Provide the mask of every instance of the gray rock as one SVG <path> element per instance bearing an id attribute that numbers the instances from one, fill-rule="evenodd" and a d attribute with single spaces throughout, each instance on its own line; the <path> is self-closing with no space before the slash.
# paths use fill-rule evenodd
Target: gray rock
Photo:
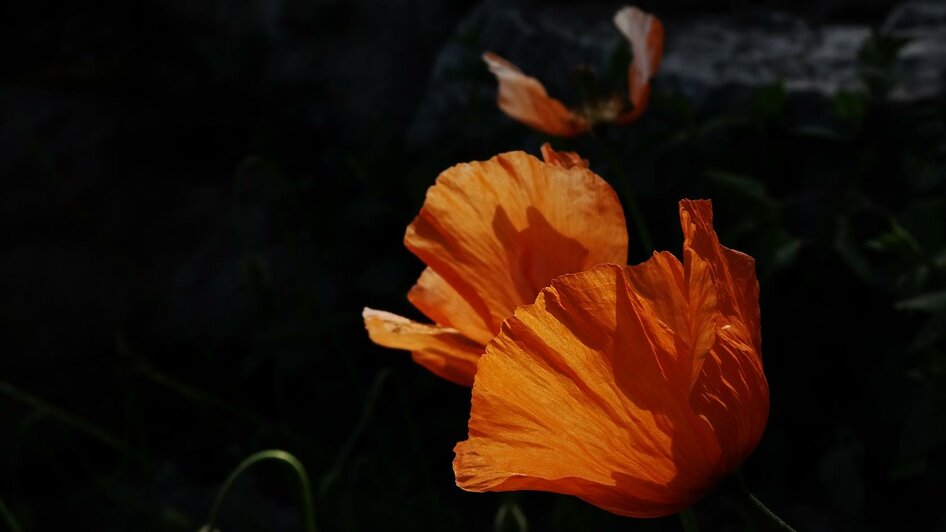
<path id="1" fill-rule="evenodd" d="M 859 50 L 870 33 L 868 28 L 852 26 L 813 28 L 798 17 L 778 12 L 760 12 L 744 17 L 716 17 L 668 24 L 666 54 L 654 86 L 662 90 L 679 92 L 699 104 L 719 90 L 729 88 L 756 88 L 782 82 L 787 92 L 815 92 L 828 95 L 842 89 L 857 90 L 863 88 L 859 78 L 856 58 Z"/>
<path id="2" fill-rule="evenodd" d="M 777 11 L 755 11 L 738 14 L 664 20 L 667 38 L 663 63 L 653 83 L 656 92 L 681 94 L 699 107 L 709 103 L 729 102 L 739 104 L 746 92 L 781 82 L 788 95 L 830 97 L 842 90 L 865 91 L 858 56 L 873 29 L 863 24 L 814 26 L 801 17 Z M 411 130 L 412 140 L 422 144 L 462 117 L 462 124 L 455 125 L 467 137 L 483 137 L 498 125 L 482 116 L 480 111 L 491 107 L 495 117 L 495 82 L 479 58 L 484 49 L 499 53 L 544 83 L 551 94 L 570 104 L 577 101 L 573 70 L 582 63 L 603 72 L 617 49 L 625 44 L 611 24 L 612 7 L 551 8 L 497 7 L 488 3 L 473 11 L 459 26 L 454 38 L 442 49 L 432 71 L 428 94 L 418 111 Z M 901 102 L 943 96 L 946 67 L 946 3 L 913 1 L 896 7 L 879 29 L 888 35 L 910 39 L 899 53 L 896 66 L 897 80 L 888 98 Z"/>
<path id="3" fill-rule="evenodd" d="M 898 58 L 898 73 L 900 82 L 891 93 L 891 97 L 898 100 L 914 100 L 941 96 L 946 90 L 946 2 L 915 2 L 901 5 L 889 15 L 883 26 L 883 32 L 910 40 L 900 51 Z"/>

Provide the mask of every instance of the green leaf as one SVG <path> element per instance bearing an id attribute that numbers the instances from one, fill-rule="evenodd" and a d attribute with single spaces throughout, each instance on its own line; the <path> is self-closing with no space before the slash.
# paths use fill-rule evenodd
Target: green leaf
<path id="1" fill-rule="evenodd" d="M 896 81 L 896 67 L 897 57 L 901 48 L 909 41 L 906 39 L 874 32 L 861 48 L 858 55 L 860 75 L 866 85 L 870 88 L 872 93 L 879 95 L 885 95 L 892 88 Z"/>
<path id="2" fill-rule="evenodd" d="M 762 88 L 756 94 L 752 104 L 752 108 L 755 115 L 762 119 L 767 121 L 775 119 L 782 115 L 786 104 L 786 97 L 783 85 L 779 82 Z"/>
<path id="3" fill-rule="evenodd" d="M 844 120 L 854 120 L 859 119 L 864 115 L 866 107 L 866 103 L 863 95 L 854 92 L 841 90 L 833 97 L 833 105 L 835 114 L 840 118 Z"/>
<path id="4" fill-rule="evenodd" d="M 900 301 L 895 304 L 895 308 L 899 310 L 915 310 L 931 312 L 936 312 L 946 309 L 946 291 L 941 291 L 924 294 L 916 297 Z"/>
<path id="5" fill-rule="evenodd" d="M 710 181 L 714 184 L 753 200 L 767 207 L 775 208 L 776 203 L 769 195 L 764 185 L 759 181 L 751 177 L 735 173 L 718 170 L 708 170 L 706 174 Z"/>
<path id="6" fill-rule="evenodd" d="M 852 238 L 849 221 L 848 219 L 842 217 L 837 220 L 837 229 L 835 237 L 835 248 L 839 255 L 853 272 L 864 282 L 871 285 L 879 285 L 878 276 L 870 262 L 866 259 Z"/>

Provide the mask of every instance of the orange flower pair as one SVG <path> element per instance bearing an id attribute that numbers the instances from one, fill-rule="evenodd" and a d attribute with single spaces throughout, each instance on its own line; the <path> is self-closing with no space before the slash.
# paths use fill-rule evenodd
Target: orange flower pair
<path id="1" fill-rule="evenodd" d="M 411 350 L 416 361 L 441 376 L 473 387 L 468 440 L 457 444 L 454 466 L 458 486 L 471 491 L 543 490 L 573 495 L 616 514 L 640 517 L 667 516 L 692 504 L 745 459 L 762 437 L 768 414 L 768 389 L 761 365 L 758 291 L 753 258 L 720 245 L 712 226 L 712 209 L 709 201 L 680 201 L 680 217 L 685 239 L 683 261 L 664 251 L 638 266 L 626 267 L 627 237 L 622 210 L 613 190 L 576 155 L 543 147 L 544 163 L 522 152 L 502 154 L 486 162 L 457 165 L 440 175 L 405 237 L 406 246 L 429 265 L 408 297 L 435 325 L 424 325 L 384 312 L 365 309 L 365 322 L 372 340 L 384 346 Z"/>
<path id="2" fill-rule="evenodd" d="M 628 69 L 628 98 L 616 93 L 604 98 L 587 101 L 577 108 L 568 108 L 559 100 L 549 96 L 543 84 L 535 78 L 525 74 L 513 64 L 492 52 L 485 53 L 482 57 L 499 82 L 498 105 L 508 116 L 542 132 L 552 135 L 570 137 L 586 132 L 598 123 L 627 124 L 637 119 L 643 114 L 649 100 L 650 89 L 649 80 L 657 71 L 663 51 L 664 32 L 661 22 L 653 16 L 635 7 L 624 7 L 614 15 L 614 24 L 630 45 L 633 57 Z"/>

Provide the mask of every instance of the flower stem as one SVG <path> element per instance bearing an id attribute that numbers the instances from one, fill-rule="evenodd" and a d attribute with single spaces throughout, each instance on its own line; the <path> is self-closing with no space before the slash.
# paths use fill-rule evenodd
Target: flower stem
<path id="1" fill-rule="evenodd" d="M 0 498 L 0 516 L 6 525 L 10 532 L 22 532 L 22 529 L 19 525 L 17 521 L 12 513 L 7 507 L 4 502 L 2 498 Z"/>
<path id="2" fill-rule="evenodd" d="M 303 527 L 306 532 L 316 532 L 317 528 L 315 522 L 312 492 L 308 475 L 302 463 L 293 455 L 283 450 L 273 449 L 258 452 L 245 459 L 231 472 L 221 487 L 215 499 L 205 526 L 200 531 L 214 532 L 223 502 L 238 478 L 246 471 L 257 463 L 268 460 L 274 460 L 284 462 L 292 468 L 299 480 L 303 523 Z"/>
<path id="3" fill-rule="evenodd" d="M 699 532 L 699 527 L 696 519 L 693 513 L 691 508 L 687 508 L 679 512 L 679 515 L 685 532 Z"/>
<path id="4" fill-rule="evenodd" d="M 742 476 L 741 472 L 736 472 L 736 479 L 738 486 L 738 491 L 742 498 L 738 502 L 743 505 L 747 512 L 754 520 L 758 522 L 762 531 L 781 532 L 796 532 L 793 528 L 786 523 L 754 496 L 749 490 Z"/>
<path id="5" fill-rule="evenodd" d="M 121 452 L 129 454 L 131 451 L 127 443 L 115 436 L 96 426 L 89 421 L 62 409 L 41 398 L 19 389 L 6 381 L 0 380 L 0 393 L 14 400 L 28 405 L 36 410 L 78 430 L 95 439 Z"/>

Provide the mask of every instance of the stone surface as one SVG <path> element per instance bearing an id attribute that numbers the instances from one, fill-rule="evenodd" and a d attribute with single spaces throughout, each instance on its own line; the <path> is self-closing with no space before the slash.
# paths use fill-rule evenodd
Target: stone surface
<path id="1" fill-rule="evenodd" d="M 746 92 L 781 82 L 789 95 L 833 96 L 839 91 L 866 91 L 857 57 L 874 30 L 868 25 L 848 24 L 813 25 L 800 16 L 777 11 L 755 10 L 737 14 L 664 19 L 667 37 L 663 62 L 654 82 L 655 92 L 681 94 L 699 107 L 710 102 L 717 106 L 720 101 L 738 104 Z M 422 144 L 466 110 L 490 107 L 495 94 L 495 82 L 488 74 L 479 57 L 483 50 L 492 50 L 510 59 L 527 73 L 541 79 L 551 94 L 568 103 L 576 102 L 574 72 L 577 65 L 586 64 L 602 72 L 623 42 L 611 23 L 611 8 L 603 6 L 568 8 L 497 7 L 487 2 L 474 11 L 460 24 L 455 37 L 442 50 L 433 69 L 428 95 L 418 112 L 411 133 Z M 909 40 L 898 54 L 895 71 L 897 80 L 888 97 L 896 101 L 911 101 L 943 95 L 946 66 L 946 3 L 912 2 L 894 8 L 879 28 L 884 34 Z M 476 134 L 482 124 L 467 120 L 464 126 L 468 134 Z"/>

